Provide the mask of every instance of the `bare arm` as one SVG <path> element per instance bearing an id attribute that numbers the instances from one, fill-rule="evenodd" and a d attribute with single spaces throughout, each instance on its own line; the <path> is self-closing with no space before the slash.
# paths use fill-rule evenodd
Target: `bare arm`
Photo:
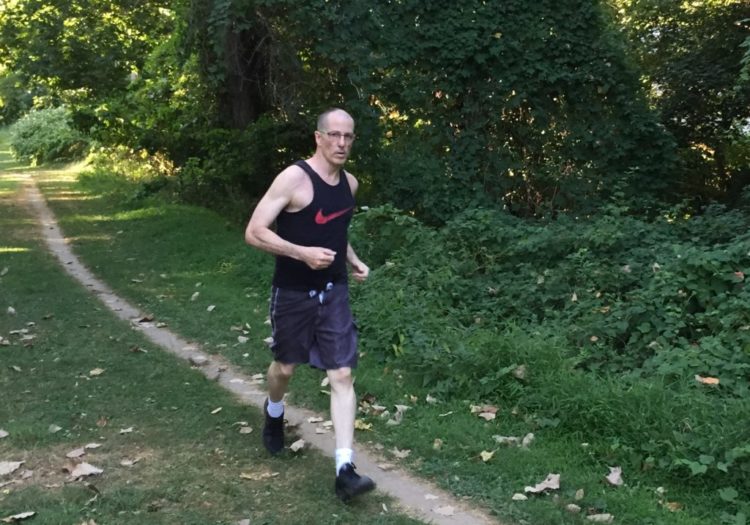
<path id="1" fill-rule="evenodd" d="M 272 254 L 284 256 L 300 260 L 313 269 L 320 269 L 328 267 L 333 262 L 335 255 L 334 251 L 321 247 L 307 247 L 294 244 L 283 239 L 270 228 L 280 213 L 294 202 L 295 197 L 298 197 L 300 184 L 300 174 L 296 169 L 288 168 L 277 176 L 266 193 L 258 203 L 250 219 L 245 232 L 245 241 L 250 245 Z"/>
<path id="2" fill-rule="evenodd" d="M 347 244 L 347 261 L 350 265 L 352 270 L 352 277 L 356 280 L 360 282 L 364 281 L 369 276 L 369 267 L 361 261 L 350 244 Z"/>
<path id="3" fill-rule="evenodd" d="M 352 277 L 356 280 L 360 282 L 364 281 L 369 276 L 369 267 L 359 259 L 351 244 L 347 244 L 347 254 L 346 259 L 351 267 L 352 273 Z M 358 180 L 352 175 L 347 172 L 347 179 L 353 195 L 355 194 L 358 188 Z"/>

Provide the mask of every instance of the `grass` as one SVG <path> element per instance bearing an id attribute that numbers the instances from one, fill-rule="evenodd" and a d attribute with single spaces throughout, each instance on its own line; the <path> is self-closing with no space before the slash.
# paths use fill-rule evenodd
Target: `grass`
<path id="1" fill-rule="evenodd" d="M 112 314 L 64 272 L 43 247 L 38 229 L 27 211 L 14 200 L 22 180 L 6 171 L 0 174 L 0 312 L 0 335 L 12 344 L 0 346 L 0 427 L 10 435 L 0 440 L 0 461 L 24 461 L 20 470 L 0 479 L 0 519 L 26 511 L 37 512 L 30 524 L 80 523 L 85 520 L 121 524 L 233 524 L 244 518 L 255 524 L 342 523 L 391 524 L 419 523 L 398 513 L 383 511 L 393 503 L 378 494 L 344 505 L 333 495 L 333 461 L 309 450 L 271 459 L 259 443 L 261 420 L 257 410 L 241 405 L 229 394 L 180 361 L 160 351 Z M 71 465 L 66 453 L 95 441 L 101 447 L 88 450 L 83 459 L 104 471 L 102 475 L 73 481 L 64 469 Z M 110 237 L 117 239 L 117 232 L 102 229 L 83 238 L 95 245 Z M 61 173 L 36 171 L 33 176 L 50 180 Z M 241 421 L 256 430 L 249 434 L 240 434 Z M 195 273 L 185 277 L 194 289 L 193 278 L 202 273 L 196 266 Z M 243 480 L 242 473 L 261 478 Z M 123 254 L 122 265 L 133 267 Z M 136 461 L 130 467 L 122 464 L 123 460 Z M 22 479 L 22 471 L 31 471 L 30 477 Z M 132 352 L 136 346 L 147 352 Z M 213 281 L 205 276 L 206 287 Z"/>
<path id="2" fill-rule="evenodd" d="M 364 421 L 373 424 L 373 430 L 356 434 L 359 442 L 381 443 L 387 449 L 412 450 L 404 464 L 448 489 L 489 509 L 492 513 L 519 524 L 580 524 L 588 521 L 565 510 L 566 504 L 577 503 L 587 512 L 611 512 L 617 523 L 679 525 L 719 523 L 722 510 L 712 495 L 719 487 L 703 487 L 698 480 L 666 481 L 641 470 L 641 458 L 634 458 L 623 466 L 626 486 L 615 488 L 603 481 L 611 460 L 628 456 L 613 447 L 612 435 L 598 436 L 595 428 L 572 429 L 553 421 L 528 420 L 528 414 L 514 412 L 514 406 L 501 406 L 495 421 L 485 422 L 470 413 L 470 405 L 482 403 L 480 399 L 441 398 L 436 405 L 425 401 L 431 387 L 414 381 L 414 374 L 385 368 L 374 356 L 364 355 L 357 373 L 358 396 L 387 406 L 392 414 L 394 403 L 410 405 L 401 425 L 392 426 L 376 415 L 360 414 Z M 265 370 L 270 356 L 262 340 L 270 333 L 265 321 L 272 259 L 243 245 L 241 228 L 204 209 L 155 201 L 112 198 L 101 179 L 95 184 L 78 182 L 75 173 L 51 172 L 37 176 L 42 188 L 76 250 L 86 263 L 118 292 L 185 336 L 201 343 L 210 351 L 222 354 L 251 374 Z M 607 417 L 607 403 L 619 402 L 617 382 L 574 380 L 549 391 L 571 394 L 564 389 L 574 386 L 580 391 L 580 407 L 590 406 L 589 400 L 601 398 L 600 413 Z M 292 384 L 292 402 L 325 411 L 328 399 L 319 386 L 321 375 L 300 369 Z M 506 350 L 539 354 L 540 367 L 560 350 L 554 338 L 511 336 Z M 524 502 L 512 502 L 511 495 L 542 480 L 550 471 L 562 473 L 562 487 L 558 494 L 536 497 Z M 502 447 L 495 442 L 493 435 L 523 435 L 532 430 L 537 438 L 529 449 Z M 618 406 L 608 416 L 628 410 L 637 421 L 644 396 L 634 398 L 631 408 Z M 247 326 L 250 341 L 239 344 L 234 326 Z M 567 397 L 563 410 L 576 410 L 575 397 Z M 479 454 L 494 451 L 494 457 L 485 463 Z M 580 501 L 574 497 L 581 488 L 584 495 Z M 442 447 L 435 449 L 436 439 L 442 440 Z M 120 180 L 116 195 L 123 195 Z M 552 397 L 547 402 L 554 405 L 559 401 Z"/>

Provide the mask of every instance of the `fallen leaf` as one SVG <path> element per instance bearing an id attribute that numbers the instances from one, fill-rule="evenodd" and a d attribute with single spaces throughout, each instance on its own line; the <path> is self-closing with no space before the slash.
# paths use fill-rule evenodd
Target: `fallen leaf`
<path id="1" fill-rule="evenodd" d="M 249 426 L 242 426 L 239 431 L 240 434 L 248 434 L 253 432 L 253 428 Z"/>
<path id="2" fill-rule="evenodd" d="M 251 525 L 251 523 L 250 519 L 241 519 L 243 520 L 239 520 L 236 525 Z"/>
<path id="3" fill-rule="evenodd" d="M 280 473 L 276 472 L 267 471 L 267 470 L 265 471 L 257 472 L 253 473 L 249 472 L 244 472 L 240 474 L 240 478 L 243 479 L 251 480 L 255 481 L 259 481 L 278 476 Z"/>
<path id="4" fill-rule="evenodd" d="M 101 447 L 101 444 L 97 443 L 93 442 L 95 443 L 89 443 L 84 446 L 84 449 L 96 449 Z"/>
<path id="5" fill-rule="evenodd" d="M 119 430 L 119 433 L 122 434 L 132 433 L 134 429 L 134 427 L 130 427 Z"/>
<path id="6" fill-rule="evenodd" d="M 599 523 L 612 523 L 614 519 L 613 515 L 606 513 L 600 514 L 594 514 L 587 516 L 587 520 L 592 522 Z"/>
<path id="7" fill-rule="evenodd" d="M 453 516 L 455 513 L 455 508 L 452 506 L 444 506 L 433 509 L 434 513 L 444 516 Z"/>
<path id="8" fill-rule="evenodd" d="M 0 277 L 4 276 L 8 273 L 9 269 L 8 267 L 4 267 L 0 273 Z"/>
<path id="9" fill-rule="evenodd" d="M 212 312 L 215 308 L 217 306 L 213 305 L 209 305 L 207 308 L 208 313 L 209 312 Z"/>
<path id="10" fill-rule="evenodd" d="M 0 439 L 4 438 L 9 436 L 9 433 L 6 431 L 2 429 L 0 429 Z"/>
<path id="11" fill-rule="evenodd" d="M 521 444 L 522 448 L 529 448 L 536 436 L 532 433 L 527 433 L 521 441 Z"/>
<path id="12" fill-rule="evenodd" d="M 528 500 L 528 497 L 525 495 L 521 493 L 515 493 L 512 497 L 511 499 L 514 501 L 524 501 Z"/>
<path id="13" fill-rule="evenodd" d="M 319 423 L 324 421 L 323 417 L 315 416 L 313 417 L 309 417 L 307 420 L 308 423 Z"/>
<path id="14" fill-rule="evenodd" d="M 443 445 L 443 440 L 439 438 L 435 438 L 433 442 L 433 449 L 436 450 L 441 450 Z"/>
<path id="15" fill-rule="evenodd" d="M 404 459 L 408 457 L 409 456 L 411 451 L 408 449 L 404 450 L 400 450 L 394 447 L 391 451 L 393 455 L 400 459 Z"/>
<path id="16" fill-rule="evenodd" d="M 213 414 L 216 414 L 220 412 L 221 412 L 223 407 L 219 407 L 214 409 L 209 413 Z"/>
<path id="17" fill-rule="evenodd" d="M 249 338 L 241 335 L 237 337 L 237 339 L 238 343 L 243 344 L 248 342 Z"/>
<path id="18" fill-rule="evenodd" d="M 573 504 L 571 503 L 566 506 L 566 510 L 569 512 L 574 513 L 580 513 L 582 509 L 579 505 Z"/>
<path id="19" fill-rule="evenodd" d="M 103 470 L 88 463 L 83 462 L 76 465 L 70 472 L 70 477 L 73 479 L 78 479 L 84 477 L 101 474 Z"/>
<path id="20" fill-rule="evenodd" d="M 271 335 L 263 340 L 264 342 L 265 343 L 270 346 L 271 345 L 273 345 L 274 341 L 273 337 Z"/>
<path id="21" fill-rule="evenodd" d="M 505 445 L 514 446 L 518 446 L 521 440 L 517 437 L 511 436 L 506 436 L 494 435 L 493 438 L 497 443 Z"/>
<path id="22" fill-rule="evenodd" d="M 154 320 L 154 316 L 152 314 L 148 314 L 137 320 L 140 323 L 152 322 Z"/>
<path id="23" fill-rule="evenodd" d="M 11 473 L 17 470 L 25 461 L 0 461 L 0 477 Z"/>
<path id="24" fill-rule="evenodd" d="M 491 412 L 483 412 L 478 415 L 478 417 L 485 419 L 486 421 L 490 421 L 495 419 L 496 418 L 496 414 Z"/>
<path id="25" fill-rule="evenodd" d="M 300 439 L 291 444 L 289 448 L 293 451 L 291 452 L 297 452 L 305 447 L 306 443 L 303 439 Z"/>
<path id="26" fill-rule="evenodd" d="M 483 451 L 479 454 L 483 462 L 488 462 L 494 456 L 495 452 L 495 451 Z"/>
<path id="27" fill-rule="evenodd" d="M 392 470 L 392 469 L 396 467 L 393 464 L 389 463 L 378 463 L 377 465 L 381 470 L 386 471 Z"/>
<path id="28" fill-rule="evenodd" d="M 520 380 L 524 380 L 526 377 L 527 373 L 527 369 L 526 365 L 521 365 L 514 369 L 513 373 L 514 377 L 515 377 Z"/>
<path id="29" fill-rule="evenodd" d="M 197 291 L 193 293 L 190 299 L 190 301 L 194 301 L 199 297 L 200 293 L 200 292 Z"/>
<path id="30" fill-rule="evenodd" d="M 560 486 L 560 475 L 549 473 L 545 480 L 532 487 L 533 486 L 528 486 L 523 491 L 536 494 L 541 493 L 547 490 L 558 490 Z"/>
<path id="31" fill-rule="evenodd" d="M 27 511 L 29 512 L 25 512 L 9 516 L 0 520 L 4 523 L 14 523 L 19 521 L 24 520 L 35 515 L 36 513 L 32 511 Z"/>
<path id="32" fill-rule="evenodd" d="M 199 367 L 205 366 L 209 361 L 209 360 L 206 356 L 202 355 L 191 355 L 188 360 L 191 365 Z"/>
<path id="33" fill-rule="evenodd" d="M 373 429 L 372 428 L 372 424 L 370 423 L 366 423 L 360 419 L 356 419 L 355 421 L 354 428 L 357 430 L 365 431 Z"/>
<path id="34" fill-rule="evenodd" d="M 51 424 L 48 428 L 48 432 L 52 434 L 59 432 L 63 428 L 55 424 Z"/>
<path id="35" fill-rule="evenodd" d="M 71 459 L 78 458 L 86 454 L 84 447 L 80 447 L 71 451 L 66 454 L 66 457 Z"/>
<path id="36" fill-rule="evenodd" d="M 609 467 L 610 473 L 606 476 L 606 480 L 613 486 L 619 486 L 623 485 L 622 475 L 622 471 L 621 467 Z"/>
<path id="37" fill-rule="evenodd" d="M 583 499 L 585 495 L 584 489 L 578 489 L 575 493 L 574 499 L 577 501 L 579 501 Z"/>
<path id="38" fill-rule="evenodd" d="M 439 497 L 435 495 L 431 494 L 426 494 L 425 497 L 426 500 L 435 500 L 439 499 Z"/>
<path id="39" fill-rule="evenodd" d="M 702 384 L 711 385 L 717 385 L 721 382 L 719 378 L 711 377 L 704 377 L 700 375 L 695 375 L 695 380 L 700 383 Z"/>
<path id="40" fill-rule="evenodd" d="M 684 505 L 678 502 L 666 502 L 664 506 L 670 511 L 673 512 L 677 512 L 682 510 Z"/>
<path id="41" fill-rule="evenodd" d="M 104 369 L 100 368 L 93 368 L 89 373 L 90 376 L 94 377 L 102 375 L 105 371 Z"/>
<path id="42" fill-rule="evenodd" d="M 10 305 L 7 309 L 7 314 L 13 316 L 17 315 L 16 314 L 16 310 L 11 306 Z"/>
<path id="43" fill-rule="evenodd" d="M 141 458 L 135 457 L 137 458 L 129 459 L 123 459 L 120 463 L 121 466 L 130 467 L 139 462 Z"/>
<path id="44" fill-rule="evenodd" d="M 425 399 L 425 401 L 429 404 L 435 404 L 437 403 L 437 399 L 434 397 L 428 394 Z"/>

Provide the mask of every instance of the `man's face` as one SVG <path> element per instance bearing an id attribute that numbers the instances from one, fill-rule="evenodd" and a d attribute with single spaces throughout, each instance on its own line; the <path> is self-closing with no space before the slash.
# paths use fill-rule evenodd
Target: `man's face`
<path id="1" fill-rule="evenodd" d="M 326 160 L 332 165 L 340 168 L 344 165 L 350 153 L 354 136 L 354 123 L 352 118 L 344 111 L 336 111 L 329 114 L 326 118 L 324 128 L 315 132 L 316 142 L 318 149 Z"/>

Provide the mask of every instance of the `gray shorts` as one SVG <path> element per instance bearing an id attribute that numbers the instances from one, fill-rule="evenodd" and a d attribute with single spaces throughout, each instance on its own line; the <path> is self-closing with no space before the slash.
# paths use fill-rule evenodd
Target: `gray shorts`
<path id="1" fill-rule="evenodd" d="M 346 367 L 356 368 L 358 358 L 357 347 L 357 333 L 349 305 L 348 288 L 346 283 L 333 285 L 329 284 L 326 290 L 297 291 L 272 287 L 270 314 L 273 341 L 271 347 L 275 360 L 287 364 L 307 364 L 325 370 L 330 370 Z"/>

